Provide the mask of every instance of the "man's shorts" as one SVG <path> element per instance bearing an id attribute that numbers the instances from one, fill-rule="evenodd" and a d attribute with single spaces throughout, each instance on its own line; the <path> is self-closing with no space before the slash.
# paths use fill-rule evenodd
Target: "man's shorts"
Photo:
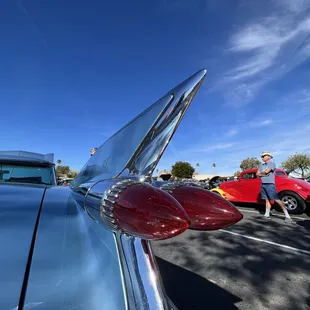
<path id="1" fill-rule="evenodd" d="M 261 188 L 261 198 L 265 200 L 278 200 L 279 198 L 279 197 L 277 193 L 275 184 L 271 183 L 262 183 Z"/>

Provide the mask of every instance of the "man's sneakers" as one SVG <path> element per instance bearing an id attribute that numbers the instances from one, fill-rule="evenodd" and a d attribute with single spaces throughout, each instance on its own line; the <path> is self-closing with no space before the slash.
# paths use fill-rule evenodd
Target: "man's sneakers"
<path id="1" fill-rule="evenodd" d="M 284 221 L 286 223 L 294 224 L 295 222 L 291 219 L 293 218 L 290 218 L 286 217 Z M 271 220 L 271 217 L 269 216 L 264 215 L 262 218 L 266 220 Z"/>
<path id="2" fill-rule="evenodd" d="M 284 221 L 286 222 L 284 223 L 293 223 L 295 222 L 291 219 L 293 218 L 290 218 L 286 217 Z"/>

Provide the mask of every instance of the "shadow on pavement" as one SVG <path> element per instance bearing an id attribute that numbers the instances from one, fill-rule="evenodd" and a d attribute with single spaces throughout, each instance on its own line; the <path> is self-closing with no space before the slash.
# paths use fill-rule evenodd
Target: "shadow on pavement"
<path id="1" fill-rule="evenodd" d="M 165 289 L 168 295 L 177 307 L 179 310 L 198 309 L 224 309 L 228 310 L 239 309 L 233 304 L 242 301 L 240 298 L 230 293 L 229 292 L 204 278 L 194 273 L 160 258 L 156 257 L 157 262 L 161 273 Z"/>
<path id="2" fill-rule="evenodd" d="M 310 220 L 304 220 L 302 221 L 297 221 L 296 224 L 300 226 L 309 231 L 310 231 Z"/>
<path id="3" fill-rule="evenodd" d="M 291 250 L 285 249 L 282 245 L 304 250 L 310 250 L 309 220 L 300 221 L 299 225 L 287 223 L 282 219 L 274 218 L 268 222 L 259 215 L 246 217 L 239 223 L 221 231 L 200 232 L 189 230 L 174 238 L 152 244 L 157 257 L 170 261 L 173 265 L 158 259 L 165 285 L 169 294 L 174 302 L 183 309 L 192 309 L 189 303 L 198 300 L 200 305 L 212 302 L 210 309 L 236 309 L 232 307 L 242 307 L 238 309 L 280 309 L 285 306 L 285 310 L 304 309 L 309 300 L 309 292 L 305 291 L 310 283 L 308 275 L 310 271 L 310 255 Z M 227 306 L 218 306 L 217 302 L 227 303 Z M 249 239 L 244 236 L 256 237 L 257 240 Z M 274 243 L 273 245 L 262 242 L 266 240 Z M 210 283 L 207 279 L 215 280 L 216 284 Z M 208 309 L 202 307 L 196 309 Z M 234 305 L 239 300 L 239 304 Z"/>

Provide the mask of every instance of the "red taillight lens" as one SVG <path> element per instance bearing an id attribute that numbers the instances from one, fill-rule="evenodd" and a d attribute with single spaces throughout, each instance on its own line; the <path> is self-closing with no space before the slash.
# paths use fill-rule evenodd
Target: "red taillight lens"
<path id="1" fill-rule="evenodd" d="M 220 196 L 210 191 L 196 187 L 183 186 L 172 189 L 170 192 L 173 197 L 182 205 L 190 218 L 191 222 L 190 228 L 197 230 L 217 230 L 234 224 L 241 220 L 243 216 L 238 209 L 234 207 L 234 205 Z"/>
<path id="2" fill-rule="evenodd" d="M 161 240 L 173 237 L 185 231 L 189 226 L 190 220 L 187 214 L 179 202 L 166 192 L 152 186 L 138 183 L 139 184 L 133 184 L 123 187 L 112 189 L 106 196 L 104 200 L 104 204 L 101 209 L 101 216 L 104 221 L 110 228 L 119 229 L 128 234 L 149 240 Z"/>

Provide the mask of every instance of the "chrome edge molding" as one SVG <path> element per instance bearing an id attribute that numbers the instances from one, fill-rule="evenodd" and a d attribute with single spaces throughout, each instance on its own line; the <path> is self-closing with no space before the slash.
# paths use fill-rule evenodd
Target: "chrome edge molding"
<path id="1" fill-rule="evenodd" d="M 159 310 L 177 310 L 176 306 L 171 301 L 168 297 L 164 289 L 156 261 L 153 255 L 150 242 L 142 239 L 124 235 L 120 232 L 116 232 L 115 237 L 118 249 L 126 292 L 128 305 L 128 309 Z"/>

